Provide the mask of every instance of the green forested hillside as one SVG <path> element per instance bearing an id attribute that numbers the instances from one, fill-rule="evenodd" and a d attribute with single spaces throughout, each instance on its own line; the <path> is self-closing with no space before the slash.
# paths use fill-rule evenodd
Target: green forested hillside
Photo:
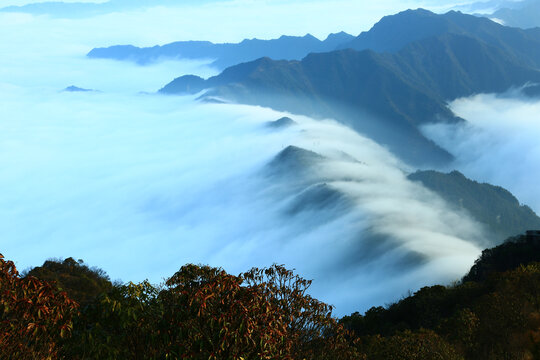
<path id="1" fill-rule="evenodd" d="M 537 359 L 540 355 L 540 299 L 538 295 L 540 288 L 540 250 L 537 239 L 521 236 L 493 249 L 485 250 L 463 282 L 448 287 L 438 285 L 424 288 L 398 302 L 385 307 L 374 307 L 363 315 L 356 313 L 343 318 L 339 321 L 361 338 L 369 359 Z"/>
<path id="2" fill-rule="evenodd" d="M 464 209 L 470 213 L 474 219 L 486 226 L 493 238 L 489 243 L 495 245 L 508 237 L 523 233 L 528 230 L 540 229 L 540 219 L 528 206 L 520 204 L 518 200 L 508 191 L 500 187 L 467 179 L 464 175 L 456 171 L 446 174 L 434 171 L 419 171 L 408 176 L 410 180 L 421 182 L 426 187 L 435 192 L 450 204 L 459 209 Z"/>
<path id="3" fill-rule="evenodd" d="M 115 284 L 101 289 L 99 294 L 80 307 L 68 298 L 77 297 L 86 285 L 88 276 L 108 282 L 106 275 L 98 269 L 89 269 L 83 263 L 72 261 L 50 261 L 30 272 L 37 276 L 18 274 L 12 262 L 0 258 L 0 359 L 182 359 L 373 359 L 377 360 L 480 359 L 537 359 L 540 355 L 540 238 L 533 235 L 509 239 L 505 244 L 485 251 L 463 281 L 451 286 L 437 285 L 423 288 L 396 303 L 337 319 L 331 316 L 331 307 L 312 298 L 307 293 L 310 283 L 281 266 L 252 270 L 237 276 L 230 275 L 220 269 L 206 266 L 185 265 L 162 286 L 154 286 L 147 282 L 136 284 Z M 70 286 L 45 280 L 53 278 L 61 279 L 70 278 Z M 62 286 L 67 293 L 59 292 L 58 286 Z"/>

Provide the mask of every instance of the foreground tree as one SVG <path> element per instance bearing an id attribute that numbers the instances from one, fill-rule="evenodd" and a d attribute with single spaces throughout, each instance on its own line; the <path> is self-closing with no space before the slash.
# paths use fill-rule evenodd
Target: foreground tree
<path id="1" fill-rule="evenodd" d="M 254 269 L 238 276 L 229 275 L 221 269 L 204 266 L 186 265 L 166 282 L 168 289 L 160 294 L 165 311 L 162 324 L 159 328 L 165 330 L 167 356 L 174 358 L 179 357 L 197 359 L 350 359 L 355 358 L 355 351 L 346 341 L 344 331 L 331 316 L 331 307 L 312 298 L 306 292 L 311 282 L 294 275 L 280 265 L 265 269 Z"/>
<path id="2" fill-rule="evenodd" d="M 59 345 L 63 338 L 68 337 L 72 329 L 72 319 L 77 313 L 78 304 L 67 296 L 65 292 L 59 291 L 54 285 L 31 276 L 21 277 L 12 261 L 4 261 L 4 257 L 0 254 L 0 359 L 54 359 L 58 357 Z"/>
<path id="3" fill-rule="evenodd" d="M 286 326 L 288 346 L 292 358 L 297 359 L 362 359 L 347 340 L 349 333 L 337 321 L 332 315 L 332 307 L 310 296 L 307 292 L 311 284 L 310 280 L 304 279 L 281 265 L 275 265 L 269 268 L 260 269 L 255 268 L 241 275 L 247 285 L 260 291 L 263 295 L 281 315 L 284 320 Z"/>
<path id="4" fill-rule="evenodd" d="M 64 341 L 62 346 L 61 355 L 67 359 L 98 359 L 103 360 L 126 359 L 161 359 L 163 351 L 158 325 L 163 315 L 161 304 L 157 300 L 158 289 L 146 281 L 139 284 L 116 285 L 109 291 L 100 295 L 82 309 L 79 315 L 74 320 L 74 326 L 72 337 Z"/>

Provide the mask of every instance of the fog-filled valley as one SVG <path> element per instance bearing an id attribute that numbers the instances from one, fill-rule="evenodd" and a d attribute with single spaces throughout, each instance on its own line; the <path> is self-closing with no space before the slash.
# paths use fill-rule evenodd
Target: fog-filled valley
<path id="1" fill-rule="evenodd" d="M 455 162 L 452 166 L 462 171 L 468 176 L 482 182 L 497 184 L 509 190 L 520 199 L 536 211 L 540 211 L 540 198 L 536 186 L 536 166 L 539 152 L 537 139 L 540 134 L 538 124 L 540 105 L 540 99 L 527 97 L 519 90 L 514 89 L 502 95 L 483 94 L 451 102 L 450 107 L 457 115 L 467 119 L 467 123 L 455 126 L 435 125 L 427 126 L 424 130 L 432 139 L 456 156 Z"/>
<path id="2" fill-rule="evenodd" d="M 352 14 L 315 30 L 307 19 L 263 32 L 267 22 L 299 5 L 267 5 L 272 14 L 258 25 L 253 21 L 234 27 L 228 19 L 223 34 L 195 24 L 193 18 L 200 8 L 175 9 L 175 14 L 186 10 L 183 24 L 171 15 L 160 21 L 167 8 L 131 9 L 127 12 L 107 11 L 89 16 L 59 16 L 0 11 L 2 34 L 0 65 L 0 170 L 0 251 L 23 269 L 37 266 L 50 257 L 75 258 L 105 269 L 112 279 L 160 282 L 186 263 L 209 264 L 236 274 L 254 267 L 283 264 L 314 281 L 310 291 L 317 298 L 336 306 L 338 316 L 393 302 L 410 292 L 435 283 L 449 284 L 463 277 L 484 248 L 500 244 L 508 234 L 495 227 L 519 213 L 527 220 L 513 222 L 517 235 L 540 223 L 533 211 L 540 212 L 540 194 L 536 185 L 540 100 L 513 89 L 501 95 L 481 94 L 452 100 L 445 109 L 459 117 L 448 123 L 418 121 L 426 143 L 454 157 L 437 165 L 414 166 L 398 151 L 351 126 L 327 116 L 311 117 L 289 111 L 204 98 L 204 93 L 167 95 L 156 92 L 181 75 L 195 75 L 208 80 L 223 70 L 211 66 L 215 59 L 164 59 L 138 66 L 137 62 L 87 58 L 92 48 L 131 43 L 142 47 L 182 40 L 207 40 L 217 42 L 240 42 L 255 35 L 268 40 L 283 35 L 303 36 L 309 31 L 320 39 L 343 30 L 355 35 L 368 30 L 378 18 L 406 7 L 426 5 L 433 10 L 451 9 L 454 4 L 385 1 L 355 26 Z M 448 197 L 436 187 L 430 187 L 416 171 L 430 169 L 445 173 L 458 170 L 471 180 L 460 180 L 488 199 L 473 198 L 468 189 Z M 433 92 L 418 85 L 419 79 L 409 79 L 413 100 Z M 414 114 L 419 109 L 400 108 L 397 100 L 389 113 Z M 499 205 L 502 210 L 487 219 L 477 215 Z M 441 97 L 427 102 L 431 109 L 445 104 Z M 328 5 L 318 3 L 312 12 L 321 15 Z M 149 17 L 137 31 L 133 19 Z M 231 13 L 238 4 L 217 5 Z M 398 67 L 387 58 L 380 60 L 391 69 Z M 376 113 L 368 121 L 386 124 Z M 505 187 L 510 193 L 483 183 Z M 448 182 L 459 181 L 448 174 Z"/>
<path id="3" fill-rule="evenodd" d="M 320 297 L 350 310 L 373 304 L 429 282 L 451 281 L 463 274 L 483 247 L 482 227 L 464 214 L 449 210 L 440 198 L 406 179 L 406 173 L 412 170 L 379 145 L 332 121 L 323 122 L 250 106 L 197 103 L 193 97 L 173 97 L 125 92 L 66 92 L 60 88 L 40 90 L 3 85 L 2 163 L 6 170 L 1 177 L 2 188 L 11 189 L 2 197 L 3 238 L 13 239 L 2 246 L 6 255 L 19 259 L 18 266 L 27 267 L 51 257 L 77 256 L 106 269 L 112 277 L 124 280 L 142 280 L 146 277 L 158 282 L 183 263 L 207 263 L 237 272 L 256 266 L 284 263 L 315 279 L 314 290 Z M 286 115 L 292 116 L 296 124 L 281 128 L 267 125 Z M 305 149 L 308 156 L 303 163 L 294 149 Z M 362 300 L 350 290 L 352 286 L 361 286 Z M 381 279 L 391 278 L 394 285 L 379 286 Z M 120 79 L 123 71 L 112 62 L 113 71 Z M 396 201 L 408 203 L 406 208 L 396 205 Z M 73 63 L 79 66 L 90 60 L 80 60 Z M 326 191 L 342 194 L 338 196 L 328 195 Z"/>

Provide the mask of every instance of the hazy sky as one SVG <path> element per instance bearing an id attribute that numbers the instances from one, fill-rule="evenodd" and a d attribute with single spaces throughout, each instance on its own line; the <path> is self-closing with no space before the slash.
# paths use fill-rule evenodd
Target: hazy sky
<path id="1" fill-rule="evenodd" d="M 103 45 L 126 42 L 142 45 L 160 44 L 177 40 L 189 40 L 198 39 L 216 41 L 238 41 L 250 37 L 267 38 L 277 37 L 284 34 L 293 35 L 302 35 L 310 33 L 318 37 L 325 37 L 332 32 L 345 31 L 356 35 L 368 29 L 383 16 L 395 13 L 410 8 L 424 7 L 437 11 L 444 11 L 460 3 L 455 1 L 415 0 L 385 0 L 373 1 L 337 0 L 328 1 L 316 0 L 287 1 L 277 0 L 222 0 L 204 2 L 166 1 L 167 6 L 155 6 L 102 15 L 86 20 L 82 19 L 74 23 L 68 20 L 59 22 L 57 31 L 74 32 L 81 35 L 92 35 L 96 41 Z M 17 21 L 40 23 L 43 19 L 32 19 L 21 17 Z M 27 2 L 10 0 L 1 2 L 7 5 Z"/>

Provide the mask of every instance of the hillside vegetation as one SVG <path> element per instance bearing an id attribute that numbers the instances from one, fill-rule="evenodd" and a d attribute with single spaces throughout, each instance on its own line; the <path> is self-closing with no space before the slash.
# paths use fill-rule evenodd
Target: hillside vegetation
<path id="1" fill-rule="evenodd" d="M 84 263 L 68 259 L 64 261 L 48 261 L 25 276 L 19 275 L 12 262 L 0 258 L 0 358 L 5 359 L 346 359 L 532 359 L 540 357 L 540 240 L 533 235 L 512 238 L 497 248 L 485 250 L 464 280 L 452 286 L 437 285 L 423 288 L 412 295 L 386 307 L 375 307 L 363 314 L 355 313 L 338 320 L 332 316 L 332 307 L 309 296 L 307 291 L 311 282 L 278 265 L 265 269 L 253 269 L 237 276 L 227 274 L 223 269 L 194 265 L 185 265 L 161 287 L 147 283 L 111 284 L 103 270 L 89 268 Z M 84 303 L 77 304 L 71 298 L 83 299 Z M 101 290 L 96 292 L 96 283 Z"/>
<path id="2" fill-rule="evenodd" d="M 456 209 L 466 210 L 475 220 L 483 224 L 490 234 L 489 245 L 498 245 L 505 239 L 515 234 L 523 233 L 529 229 L 540 229 L 540 219 L 530 207 L 520 204 L 519 200 L 507 190 L 501 187 L 485 183 L 479 183 L 469 179 L 456 170 L 446 174 L 435 171 L 419 171 L 407 176 L 411 180 L 421 182 L 423 186 L 435 192 Z"/>

